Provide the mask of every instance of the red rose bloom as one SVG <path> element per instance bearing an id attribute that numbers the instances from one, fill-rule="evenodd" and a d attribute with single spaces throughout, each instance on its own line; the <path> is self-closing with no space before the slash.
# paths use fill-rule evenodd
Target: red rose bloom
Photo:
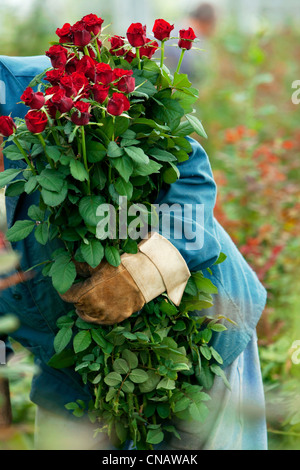
<path id="1" fill-rule="evenodd" d="M 100 103 L 103 103 L 106 99 L 108 96 L 110 87 L 102 84 L 96 84 L 92 87 L 92 91 L 94 96 L 94 100 Z"/>
<path id="2" fill-rule="evenodd" d="M 46 72 L 45 79 L 51 83 L 51 85 L 57 85 L 61 80 L 64 75 L 64 69 L 54 69 Z"/>
<path id="3" fill-rule="evenodd" d="M 70 97 L 76 95 L 77 90 L 76 89 L 73 82 L 72 77 L 73 73 L 72 75 L 70 75 L 62 77 L 61 81 L 60 82 L 61 87 L 65 90 L 67 96 Z"/>
<path id="4" fill-rule="evenodd" d="M 183 49 L 190 50 L 192 47 L 193 42 L 196 38 L 197 37 L 194 32 L 194 31 L 191 27 L 187 30 L 180 30 L 179 33 L 179 38 L 178 46 Z"/>
<path id="5" fill-rule="evenodd" d="M 73 39 L 73 35 L 71 31 L 71 26 L 69 23 L 65 23 L 62 28 L 57 28 L 56 33 L 59 37 L 60 38 L 59 42 L 62 43 L 72 43 Z"/>
<path id="6" fill-rule="evenodd" d="M 80 63 L 80 59 L 77 58 L 75 54 L 71 53 L 73 54 L 69 54 L 67 63 L 66 63 L 65 67 L 65 71 L 67 74 L 71 74 L 78 70 L 77 69 L 77 68 L 79 61 Z"/>
<path id="7" fill-rule="evenodd" d="M 113 72 L 109 64 L 102 63 L 98 63 L 96 67 L 96 81 L 101 83 L 104 85 L 108 85 L 112 82 L 113 76 Z"/>
<path id="8" fill-rule="evenodd" d="M 31 87 L 27 87 L 24 92 L 21 96 L 21 100 L 28 106 L 33 109 L 39 109 L 44 105 L 45 101 L 45 100 L 44 96 L 42 92 L 37 92 L 35 93 Z"/>
<path id="9" fill-rule="evenodd" d="M 62 113 L 65 113 L 70 111 L 74 105 L 74 104 L 71 98 L 66 96 L 66 93 L 64 89 L 60 88 L 54 93 L 54 94 L 51 99 L 51 103 Z"/>
<path id="10" fill-rule="evenodd" d="M 78 21 L 71 27 L 71 31 L 73 34 L 73 44 L 79 47 L 83 47 L 90 43 L 91 37 L 91 33 L 87 30 L 85 25 L 82 21 Z"/>
<path id="11" fill-rule="evenodd" d="M 46 114 L 42 111 L 35 110 L 31 110 L 26 114 L 25 118 L 25 122 L 27 127 L 30 132 L 38 134 L 38 133 L 42 133 L 46 127 L 48 120 L 48 118 Z"/>
<path id="12" fill-rule="evenodd" d="M 10 116 L 0 116 L 0 135 L 5 136 L 3 137 L 8 137 L 13 134 L 13 133 L 16 128 L 16 126 L 13 120 Z"/>
<path id="13" fill-rule="evenodd" d="M 94 14 L 91 14 L 84 16 L 81 21 L 83 22 L 87 30 L 88 31 L 92 33 L 96 36 L 101 31 L 101 27 L 104 21 L 102 18 L 98 17 Z"/>
<path id="14" fill-rule="evenodd" d="M 130 106 L 130 103 L 127 97 L 121 93 L 113 93 L 112 98 L 109 99 L 107 107 L 107 112 L 112 115 L 114 116 L 118 116 L 122 114 L 125 111 L 129 110 Z"/>
<path id="15" fill-rule="evenodd" d="M 131 93 L 135 88 L 135 78 L 131 76 L 133 75 L 133 71 L 131 70 L 126 70 L 119 68 L 117 68 L 113 70 L 113 81 L 117 81 L 117 86 L 119 91 L 126 93 Z"/>
<path id="16" fill-rule="evenodd" d="M 125 44 L 124 39 L 126 38 L 119 36 L 116 35 L 112 37 L 109 40 L 111 44 L 111 47 L 109 51 L 112 55 L 119 56 L 125 55 L 126 51 L 123 47 Z"/>
<path id="17" fill-rule="evenodd" d="M 79 126 L 82 126 L 88 124 L 90 120 L 91 115 L 90 112 L 90 104 L 86 102 L 80 101 L 78 101 L 75 105 L 74 109 L 75 109 L 74 113 L 72 114 L 71 119 L 73 123 Z"/>
<path id="18" fill-rule="evenodd" d="M 82 73 L 93 82 L 97 81 L 96 80 L 96 68 L 97 62 L 92 58 L 86 55 L 82 57 L 82 59 L 77 63 L 76 70 L 76 71 Z"/>
<path id="19" fill-rule="evenodd" d="M 146 42 L 146 26 L 142 26 L 142 24 L 140 23 L 132 23 L 128 29 L 127 32 L 127 37 L 130 44 L 134 47 L 142 47 Z"/>
<path id="20" fill-rule="evenodd" d="M 79 72 L 75 72 L 70 75 L 70 77 L 76 90 L 76 94 L 80 93 L 83 98 L 83 95 L 86 95 L 90 88 L 90 84 L 87 78 L 83 73 Z"/>
<path id="21" fill-rule="evenodd" d="M 141 47 L 140 50 L 140 57 L 146 56 L 147 58 L 151 59 L 151 58 L 158 48 L 158 44 L 157 42 L 147 38 L 145 46 Z"/>
<path id="22" fill-rule="evenodd" d="M 60 45 L 55 45 L 50 47 L 48 51 L 45 52 L 46 56 L 48 56 L 49 57 L 51 61 L 52 67 L 56 69 L 64 67 L 67 61 L 67 50 L 63 47 Z"/>
<path id="23" fill-rule="evenodd" d="M 174 29 L 174 25 L 172 25 L 166 21 L 162 19 L 156 19 L 153 28 L 154 37 L 159 40 L 162 41 L 170 39 L 170 32 Z"/>
<path id="24" fill-rule="evenodd" d="M 127 62 L 130 63 L 136 58 L 136 54 L 135 54 L 130 50 L 126 52 L 125 57 L 124 57 Z"/>

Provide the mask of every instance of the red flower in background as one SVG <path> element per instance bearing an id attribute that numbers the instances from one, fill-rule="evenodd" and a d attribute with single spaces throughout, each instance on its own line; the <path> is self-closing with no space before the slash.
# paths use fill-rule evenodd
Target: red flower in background
<path id="1" fill-rule="evenodd" d="M 73 39 L 73 35 L 71 31 L 71 26 L 69 23 L 65 23 L 62 28 L 57 28 L 56 33 L 59 37 L 60 38 L 59 42 L 62 43 L 72 43 Z"/>
<path id="2" fill-rule="evenodd" d="M 159 40 L 162 41 L 170 39 L 170 34 L 173 29 L 174 29 L 174 25 L 172 25 L 166 21 L 162 19 L 156 19 L 152 30 L 154 34 L 154 37 Z"/>
<path id="3" fill-rule="evenodd" d="M 96 68 L 97 62 L 92 58 L 86 55 L 85 55 L 77 62 L 76 67 L 76 71 L 82 73 L 93 82 L 97 81 L 96 80 Z"/>
<path id="4" fill-rule="evenodd" d="M 126 38 L 119 36 L 115 35 L 109 39 L 110 44 L 111 42 L 111 47 L 109 51 L 112 55 L 121 56 L 125 55 L 126 51 L 123 47 L 125 44 L 124 39 Z"/>
<path id="5" fill-rule="evenodd" d="M 98 63 L 96 67 L 96 81 L 102 83 L 103 85 L 107 85 L 111 83 L 113 79 L 113 71 L 110 66 L 109 64 L 102 63 Z"/>
<path id="6" fill-rule="evenodd" d="M 74 105 L 73 100 L 69 97 L 66 96 L 66 93 L 64 89 L 58 87 L 58 89 L 51 99 L 52 104 L 62 113 L 65 113 L 70 111 Z"/>
<path id="7" fill-rule="evenodd" d="M 44 96 L 42 92 L 34 92 L 32 88 L 31 87 L 27 87 L 24 92 L 21 96 L 21 100 L 28 106 L 33 109 L 39 109 L 44 105 L 45 101 L 45 100 Z"/>
<path id="8" fill-rule="evenodd" d="M 13 134 L 13 133 L 16 128 L 16 126 L 13 120 L 10 116 L 0 116 L 0 135 L 5 136 L 3 137 L 8 137 Z"/>
<path id="9" fill-rule="evenodd" d="M 35 133 L 42 133 L 46 127 L 48 121 L 48 117 L 47 116 L 44 112 L 39 110 L 31 110 L 26 114 L 25 118 L 25 122 L 27 127 L 30 132 Z"/>
<path id="10" fill-rule="evenodd" d="M 52 85 L 57 85 L 62 79 L 65 73 L 65 72 L 63 68 L 61 69 L 56 69 L 47 71 L 45 75 L 45 79 Z"/>
<path id="11" fill-rule="evenodd" d="M 140 23 L 132 23 L 128 29 L 127 32 L 127 37 L 130 44 L 134 47 L 141 47 L 145 44 L 147 39 L 146 36 L 146 26 L 142 26 L 142 24 Z"/>
<path id="12" fill-rule="evenodd" d="M 103 103 L 106 99 L 108 96 L 110 87 L 102 84 L 96 84 L 92 87 L 92 91 L 94 96 L 94 100 L 100 103 Z"/>
<path id="13" fill-rule="evenodd" d="M 101 32 L 101 27 L 104 21 L 103 19 L 94 14 L 91 14 L 84 16 L 81 21 L 83 22 L 85 26 L 87 31 L 94 34 L 95 36 L 99 33 Z"/>
<path id="14" fill-rule="evenodd" d="M 73 41 L 74 45 L 78 47 L 82 47 L 87 46 L 91 40 L 92 37 L 90 32 L 87 29 L 84 22 L 82 20 L 77 22 L 70 29 L 73 34 Z"/>
<path id="15" fill-rule="evenodd" d="M 197 37 L 195 34 L 194 30 L 190 27 L 189 29 L 185 30 L 180 30 L 179 33 L 179 39 L 178 46 L 183 49 L 190 50 L 192 47 L 193 42 L 196 38 Z"/>
<path id="16" fill-rule="evenodd" d="M 136 54 L 135 54 L 130 50 L 126 52 L 125 57 L 124 57 L 127 62 L 130 63 L 136 58 Z"/>
<path id="17" fill-rule="evenodd" d="M 158 48 L 158 44 L 157 42 L 147 38 L 144 46 L 140 48 L 140 57 L 146 56 L 147 58 L 151 59 L 153 55 L 156 51 Z"/>
<path id="18" fill-rule="evenodd" d="M 131 70 L 126 70 L 119 68 L 117 68 L 113 70 L 113 81 L 117 81 L 117 86 L 119 91 L 126 93 L 130 93 L 134 91 L 135 87 L 135 78 L 131 75 L 133 75 L 133 71 Z"/>
<path id="19" fill-rule="evenodd" d="M 129 110 L 130 106 L 130 103 L 127 97 L 121 93 L 113 93 L 112 98 L 108 101 L 107 112 L 112 115 L 114 116 L 118 116 L 122 114 L 125 111 Z"/>
<path id="20" fill-rule="evenodd" d="M 91 117 L 90 110 L 90 104 L 86 102 L 80 101 L 79 101 L 75 104 L 74 108 L 75 110 L 71 117 L 72 122 L 80 127 L 89 123 Z"/>
<path id="21" fill-rule="evenodd" d="M 45 55 L 50 58 L 51 62 L 53 68 L 60 68 L 65 66 L 66 65 L 68 52 L 65 48 L 60 45 L 54 45 L 49 48 L 49 50 L 45 52 Z"/>

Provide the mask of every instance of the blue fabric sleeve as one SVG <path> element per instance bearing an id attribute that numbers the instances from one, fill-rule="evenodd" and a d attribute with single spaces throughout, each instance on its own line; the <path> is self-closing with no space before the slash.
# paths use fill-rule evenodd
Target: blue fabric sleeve
<path id="1" fill-rule="evenodd" d="M 167 189 L 161 191 L 156 202 L 160 206 L 161 210 L 159 232 L 168 238 L 173 245 L 178 249 L 186 261 L 190 271 L 198 271 L 213 265 L 220 255 L 221 249 L 215 230 L 215 222 L 213 212 L 216 200 L 216 186 L 207 154 L 199 143 L 195 139 L 187 138 L 191 144 L 192 150 L 189 160 L 179 164 L 180 178 Z M 170 237 L 166 236 L 165 229 L 163 225 L 163 215 L 170 210 L 169 205 L 177 205 L 177 209 L 170 213 L 171 223 Z M 162 204 L 166 204 L 165 209 Z"/>

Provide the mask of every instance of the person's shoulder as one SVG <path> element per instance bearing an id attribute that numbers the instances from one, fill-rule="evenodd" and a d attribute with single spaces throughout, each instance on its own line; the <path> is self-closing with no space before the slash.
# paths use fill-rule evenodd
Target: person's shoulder
<path id="1" fill-rule="evenodd" d="M 28 56 L 24 57 L 10 56 L 0 55 L 0 67 L 6 69 L 7 72 L 16 77 L 31 77 L 37 75 L 47 68 L 51 67 L 51 63 L 48 57 L 42 55 L 36 56 Z"/>

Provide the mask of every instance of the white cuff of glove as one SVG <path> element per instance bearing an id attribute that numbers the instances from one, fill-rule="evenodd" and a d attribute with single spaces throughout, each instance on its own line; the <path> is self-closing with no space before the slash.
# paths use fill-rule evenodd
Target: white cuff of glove
<path id="1" fill-rule="evenodd" d="M 172 243 L 158 233 L 153 232 L 148 239 L 142 241 L 139 245 L 139 252 L 134 256 L 125 254 L 121 257 L 122 263 L 132 277 L 139 288 L 147 303 L 162 294 L 163 292 L 167 292 L 168 296 L 173 303 L 178 306 L 181 301 L 186 285 L 191 274 L 185 261 L 180 253 Z"/>

